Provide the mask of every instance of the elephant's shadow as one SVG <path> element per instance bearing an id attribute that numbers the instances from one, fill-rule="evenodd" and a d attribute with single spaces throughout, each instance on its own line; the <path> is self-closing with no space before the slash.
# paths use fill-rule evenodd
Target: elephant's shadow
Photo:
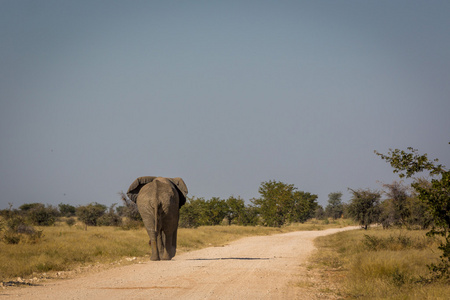
<path id="1" fill-rule="evenodd" d="M 189 260 L 200 261 L 204 261 L 221 260 L 268 260 L 271 258 L 261 258 L 237 257 L 226 257 L 224 258 L 200 258 L 188 259 Z"/>

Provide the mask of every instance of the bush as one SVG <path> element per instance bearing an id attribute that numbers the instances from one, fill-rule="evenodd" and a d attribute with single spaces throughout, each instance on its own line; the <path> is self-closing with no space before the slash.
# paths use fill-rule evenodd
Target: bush
<path id="1" fill-rule="evenodd" d="M 95 202 L 85 206 L 81 206 L 77 207 L 76 212 L 77 217 L 87 226 L 97 226 L 97 222 L 99 218 L 105 214 L 106 206 Z"/>
<path id="2" fill-rule="evenodd" d="M 122 220 L 120 216 L 114 213 L 107 213 L 98 218 L 97 223 L 98 226 L 119 226 L 122 224 Z"/>
<path id="3" fill-rule="evenodd" d="M 66 217 L 70 217 L 75 216 L 76 212 L 76 208 L 74 206 L 67 204 L 60 203 L 58 206 L 59 207 L 59 211 L 61 215 L 62 216 Z"/>
<path id="4" fill-rule="evenodd" d="M 71 227 L 72 226 L 76 223 L 76 220 L 73 218 L 67 218 L 69 219 L 65 219 L 67 220 L 65 221 L 67 225 Z"/>
<path id="5" fill-rule="evenodd" d="M 43 235 L 43 231 L 34 230 L 36 229 L 27 223 L 25 218 L 18 214 L 10 214 L 8 220 L 2 220 L 0 224 L 1 239 L 7 244 L 17 244 L 21 241 L 28 243 L 35 243 L 39 242 Z"/>
<path id="6" fill-rule="evenodd" d="M 10 230 L 7 230 L 3 235 L 2 240 L 7 244 L 17 244 L 20 242 L 21 236 L 16 232 L 14 232 Z"/>
<path id="7" fill-rule="evenodd" d="M 40 204 L 28 210 L 27 214 L 29 218 L 33 225 L 42 226 L 49 226 L 54 225 L 54 224 L 59 213 L 57 209 L 49 205 L 50 206 L 45 206 L 42 204 Z"/>

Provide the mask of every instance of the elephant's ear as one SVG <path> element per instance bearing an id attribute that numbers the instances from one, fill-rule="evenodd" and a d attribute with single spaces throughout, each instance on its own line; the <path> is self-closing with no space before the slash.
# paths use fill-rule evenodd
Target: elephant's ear
<path id="1" fill-rule="evenodd" d="M 180 197 L 180 201 L 179 206 L 180 207 L 186 203 L 186 197 L 188 193 L 188 189 L 183 179 L 179 178 L 168 178 L 176 187 L 178 191 Z"/>
<path id="2" fill-rule="evenodd" d="M 131 201 L 136 202 L 138 194 L 141 188 L 145 185 L 153 181 L 153 180 L 158 177 L 150 176 L 143 176 L 145 177 L 140 177 L 135 180 L 130 186 L 127 192 L 127 195 Z"/>

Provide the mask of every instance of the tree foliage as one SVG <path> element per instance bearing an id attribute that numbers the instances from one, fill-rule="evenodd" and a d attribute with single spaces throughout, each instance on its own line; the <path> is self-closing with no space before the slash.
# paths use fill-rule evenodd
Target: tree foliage
<path id="1" fill-rule="evenodd" d="M 59 211 L 54 207 L 50 205 L 45 206 L 44 204 L 38 203 L 28 203 L 20 206 L 19 208 L 21 215 L 27 218 L 33 225 L 42 226 L 50 226 L 54 224 L 56 220 L 59 215 Z"/>
<path id="2" fill-rule="evenodd" d="M 450 171 L 446 170 L 445 166 L 438 164 L 438 159 L 431 160 L 427 158 L 427 154 L 419 155 L 418 150 L 408 146 L 407 151 L 396 149 L 394 150 L 390 149 L 387 155 L 375 151 L 375 153 L 388 162 L 394 169 L 393 173 L 398 173 L 401 178 L 405 177 L 409 178 L 418 173 L 427 172 L 433 178 L 430 184 L 425 184 L 419 180 L 415 180 L 411 185 L 418 194 L 418 198 L 425 203 L 433 219 L 433 227 L 428 235 L 438 235 L 443 236 L 445 241 L 439 247 L 442 252 L 440 264 L 430 264 L 430 270 L 434 273 L 437 278 L 450 278 L 450 237 L 449 233 L 450 227 Z"/>
<path id="3" fill-rule="evenodd" d="M 65 204 L 62 203 L 58 204 L 59 211 L 62 216 L 67 217 L 71 217 L 75 216 L 76 212 L 76 210 L 75 206 L 69 204 Z"/>
<path id="4" fill-rule="evenodd" d="M 237 198 L 230 196 L 226 201 L 228 208 L 228 213 L 226 217 L 229 225 L 233 224 L 240 225 L 256 225 L 258 218 L 256 209 L 252 206 L 246 206 L 244 200 L 239 197 Z"/>
<path id="5" fill-rule="evenodd" d="M 379 217 L 381 212 L 380 203 L 381 194 L 379 192 L 368 189 L 357 189 L 359 190 L 348 189 L 351 191 L 352 195 L 348 208 L 348 212 L 351 217 L 366 229 L 367 229 L 370 224 L 376 222 Z"/>
<path id="6" fill-rule="evenodd" d="M 196 228 L 201 225 L 200 217 L 203 207 L 202 202 L 205 200 L 201 199 L 197 199 L 193 197 L 187 199 L 186 204 L 182 206 L 180 210 L 180 215 L 179 226 L 185 228 Z"/>
<path id="7" fill-rule="evenodd" d="M 230 225 L 232 224 L 243 225 L 256 225 L 257 214 L 254 208 L 250 206 L 246 206 L 244 200 L 240 198 L 230 197 L 226 200 L 215 197 L 208 200 L 201 198 L 192 197 L 187 199 L 186 204 L 180 208 L 180 219 L 179 226 L 186 228 L 195 228 L 199 226 L 205 226 L 218 225 L 225 221 Z"/>
<path id="8" fill-rule="evenodd" d="M 45 206 L 42 203 L 42 205 L 34 207 L 28 211 L 28 216 L 30 219 L 33 225 L 42 226 L 50 226 L 54 224 L 59 214 L 59 211 L 54 207 L 49 205 Z"/>
<path id="9" fill-rule="evenodd" d="M 257 199 L 253 199 L 252 202 L 258 210 L 264 225 L 269 226 L 278 227 L 291 222 L 304 222 L 308 219 L 314 216 L 318 204 L 316 203 L 317 195 L 312 194 L 297 190 L 293 184 L 286 184 L 282 182 L 274 181 L 262 182 L 259 191 L 261 197 Z"/>
<path id="10" fill-rule="evenodd" d="M 341 199 L 342 197 L 342 193 L 340 192 L 333 192 L 335 193 L 330 193 L 328 196 L 328 204 L 325 209 L 325 213 L 327 217 L 332 217 L 330 218 L 336 219 L 340 218 L 343 214 L 343 204 Z"/>
<path id="11" fill-rule="evenodd" d="M 394 181 L 392 184 L 383 184 L 387 198 L 381 203 L 382 211 L 380 218 L 380 221 L 384 228 L 394 226 L 405 227 L 409 229 L 417 227 L 424 229 L 428 228 L 432 223 L 433 221 L 425 203 L 419 200 L 416 193 L 400 182 Z M 428 183 L 422 180 L 422 184 L 426 184 Z"/>
<path id="12" fill-rule="evenodd" d="M 221 199 L 217 197 L 213 197 L 208 201 L 203 201 L 204 208 L 202 211 L 201 218 L 203 225 L 217 225 L 221 224 L 224 219 L 229 213 L 229 208 L 225 200 Z"/>
<path id="13" fill-rule="evenodd" d="M 80 206 L 76 208 L 76 214 L 79 219 L 87 226 L 97 226 L 98 219 L 105 214 L 107 207 L 104 205 L 95 202 L 89 204 L 85 206 Z"/>

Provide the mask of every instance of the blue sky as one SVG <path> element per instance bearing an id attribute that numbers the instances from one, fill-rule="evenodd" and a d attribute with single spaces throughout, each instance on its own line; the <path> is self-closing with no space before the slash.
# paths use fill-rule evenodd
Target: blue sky
<path id="1" fill-rule="evenodd" d="M 76 205 L 98 202 L 107 205 L 120 202 L 118 191 L 126 191 L 130 183 L 138 176 L 182 177 L 188 185 L 189 195 L 203 198 L 239 196 L 247 201 L 259 196 L 258 189 L 262 181 L 275 180 L 293 184 L 300 190 L 318 195 L 320 205 L 326 205 L 329 192 L 344 192 L 343 201 L 349 200 L 348 188 L 381 189 L 381 183 L 390 183 L 397 178 L 390 167 L 372 152 L 412 146 L 450 167 L 450 1 L 86 1 L 0 1 L 0 208 L 36 202 L 54 205 L 65 203 Z"/>

